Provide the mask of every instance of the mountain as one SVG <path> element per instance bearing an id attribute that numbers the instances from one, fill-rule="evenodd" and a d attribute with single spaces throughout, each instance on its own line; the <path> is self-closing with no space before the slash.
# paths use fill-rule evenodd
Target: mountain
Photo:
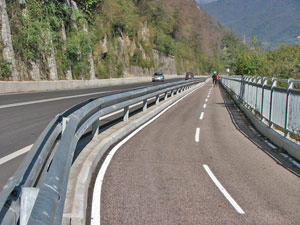
<path id="1" fill-rule="evenodd" d="M 211 15 L 224 26 L 233 31 L 242 38 L 245 34 L 248 43 L 253 31 L 259 42 L 264 46 L 271 49 L 276 48 L 282 43 L 292 45 L 298 42 L 297 37 L 300 33 L 300 0 L 219 0 L 214 2 L 206 4 L 202 4 L 201 7 Z"/>

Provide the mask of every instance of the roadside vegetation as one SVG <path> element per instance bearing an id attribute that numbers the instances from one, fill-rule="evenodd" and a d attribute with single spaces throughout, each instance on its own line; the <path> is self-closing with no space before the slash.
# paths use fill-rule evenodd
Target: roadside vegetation
<path id="1" fill-rule="evenodd" d="M 292 46 L 288 45 L 281 45 L 278 49 L 266 52 L 263 48 L 258 46 L 256 37 L 253 35 L 251 42 L 249 46 L 244 45 L 239 38 L 237 38 L 233 33 L 229 33 L 224 36 L 222 43 L 223 51 L 221 58 L 224 68 L 231 68 L 231 74 L 248 75 L 266 77 L 274 77 L 286 79 L 291 78 L 300 80 L 300 45 L 295 45 Z"/>

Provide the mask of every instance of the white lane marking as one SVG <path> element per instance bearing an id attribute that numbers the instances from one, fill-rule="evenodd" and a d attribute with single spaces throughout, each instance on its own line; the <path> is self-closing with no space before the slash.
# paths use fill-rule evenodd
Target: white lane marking
<path id="1" fill-rule="evenodd" d="M 23 148 L 17 151 L 6 156 L 2 158 L 0 158 L 0 165 L 1 165 L 21 155 L 26 153 L 31 149 L 32 145 L 30 145 L 28 146 Z"/>
<path id="2" fill-rule="evenodd" d="M 169 106 L 150 120 L 133 132 L 115 146 L 110 152 L 107 156 L 102 165 L 97 176 L 93 191 L 92 208 L 91 221 L 91 225 L 100 225 L 101 219 L 100 211 L 101 205 L 101 195 L 102 185 L 104 178 L 104 176 L 109 164 L 117 150 L 140 131 L 151 123 L 158 118 L 163 114 L 169 109 L 182 100 L 186 97 L 188 96 L 198 89 L 198 88 L 197 88 Z M 203 86 L 199 86 L 199 89 L 201 87 Z"/>
<path id="3" fill-rule="evenodd" d="M 246 214 L 245 213 L 242 209 L 230 195 L 222 185 L 217 179 L 214 175 L 210 169 L 207 165 L 203 165 L 203 166 L 205 170 L 208 174 L 212 180 L 221 192 L 231 204 L 235 209 L 238 213 L 242 214 Z"/>
<path id="4" fill-rule="evenodd" d="M 105 93 L 111 92 L 112 91 L 108 91 L 106 92 L 97 92 L 85 94 L 69 96 L 55 98 L 47 99 L 32 101 L 17 103 L 13 104 L 1 105 L 0 108 L 1 109 L 14 107 L 28 105 L 42 103 L 54 101 L 69 99 L 75 98 L 88 96 L 100 94 Z"/>
<path id="5" fill-rule="evenodd" d="M 204 116 L 204 112 L 201 112 L 200 117 L 200 118 L 198 119 L 203 120 Z"/>
<path id="6" fill-rule="evenodd" d="M 0 109 L 15 107 L 20 106 L 35 104 L 49 102 L 53 101 L 57 101 L 62 100 L 75 98 L 89 96 L 106 93 L 110 93 L 115 91 L 103 91 L 101 92 L 96 92 L 84 94 L 78 95 L 67 96 L 54 98 L 39 100 L 25 102 L 10 104 L 4 105 L 0 105 Z M 131 89 L 124 89 L 123 91 L 129 90 L 133 90 Z M 148 86 L 144 86 L 140 88 L 147 87 Z M 117 91 L 121 91 L 119 90 L 114 90 Z"/>
<path id="7" fill-rule="evenodd" d="M 205 109 L 207 105 L 205 103 L 203 106 L 204 110 Z"/>
<path id="8" fill-rule="evenodd" d="M 195 142 L 199 142 L 200 138 L 200 128 L 196 128 L 195 138 Z"/>
<path id="9" fill-rule="evenodd" d="M 208 98 L 207 99 L 206 97 L 205 102 L 208 102 Z"/>

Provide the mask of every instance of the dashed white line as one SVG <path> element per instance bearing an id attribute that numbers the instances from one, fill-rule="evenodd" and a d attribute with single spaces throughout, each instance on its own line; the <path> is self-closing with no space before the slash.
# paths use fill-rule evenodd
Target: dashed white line
<path id="1" fill-rule="evenodd" d="M 200 128 L 196 128 L 195 138 L 195 142 L 199 142 L 200 138 Z"/>
<path id="2" fill-rule="evenodd" d="M 208 174 L 212 180 L 221 192 L 231 204 L 235 209 L 238 213 L 242 214 L 246 214 L 245 213 L 242 209 L 230 195 L 218 180 L 214 175 L 213 173 L 207 165 L 203 165 L 203 166 L 205 170 Z"/>
<path id="3" fill-rule="evenodd" d="M 203 106 L 204 110 L 205 109 L 207 105 L 205 103 Z"/>
<path id="4" fill-rule="evenodd" d="M 200 118 L 198 119 L 203 120 L 204 116 L 204 112 L 201 112 L 200 117 Z"/>
<path id="5" fill-rule="evenodd" d="M 1 165 L 21 155 L 26 153 L 31 149 L 32 145 L 30 145 L 28 146 L 23 148 L 17 151 L 6 156 L 2 158 L 0 158 L 0 165 Z"/>
<path id="6" fill-rule="evenodd" d="M 208 98 L 207 99 L 206 97 L 205 102 L 208 102 Z"/>

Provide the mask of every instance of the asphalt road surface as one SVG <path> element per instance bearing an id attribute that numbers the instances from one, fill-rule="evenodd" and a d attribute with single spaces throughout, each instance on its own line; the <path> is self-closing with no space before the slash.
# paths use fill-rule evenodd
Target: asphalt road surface
<path id="1" fill-rule="evenodd" d="M 58 114 L 77 104 L 89 99 L 109 95 L 115 93 L 133 89 L 163 84 L 159 82 L 149 82 L 145 83 L 141 83 L 97 88 L 81 89 L 61 91 L 34 92 L 28 93 L 4 94 L 0 94 L 0 172 L 0 190 L 7 181 L 13 174 L 21 162 L 24 158 L 25 154 L 16 154 L 23 148 L 33 144 L 41 133 L 46 127 L 49 122 Z M 182 78 L 174 79 L 166 80 L 165 83 L 182 80 Z M 12 159 L 7 161 L 5 157 L 12 155 Z"/>
<path id="2" fill-rule="evenodd" d="M 138 133 L 121 147 L 114 156 L 106 172 L 102 186 L 101 203 L 101 224 L 169 224 L 234 225 L 258 224 L 263 225 L 300 225 L 300 178 L 286 168 L 282 163 L 271 156 L 276 154 L 264 141 L 260 135 L 251 129 L 250 125 L 219 88 L 206 85 L 178 103 L 157 119 Z"/>

